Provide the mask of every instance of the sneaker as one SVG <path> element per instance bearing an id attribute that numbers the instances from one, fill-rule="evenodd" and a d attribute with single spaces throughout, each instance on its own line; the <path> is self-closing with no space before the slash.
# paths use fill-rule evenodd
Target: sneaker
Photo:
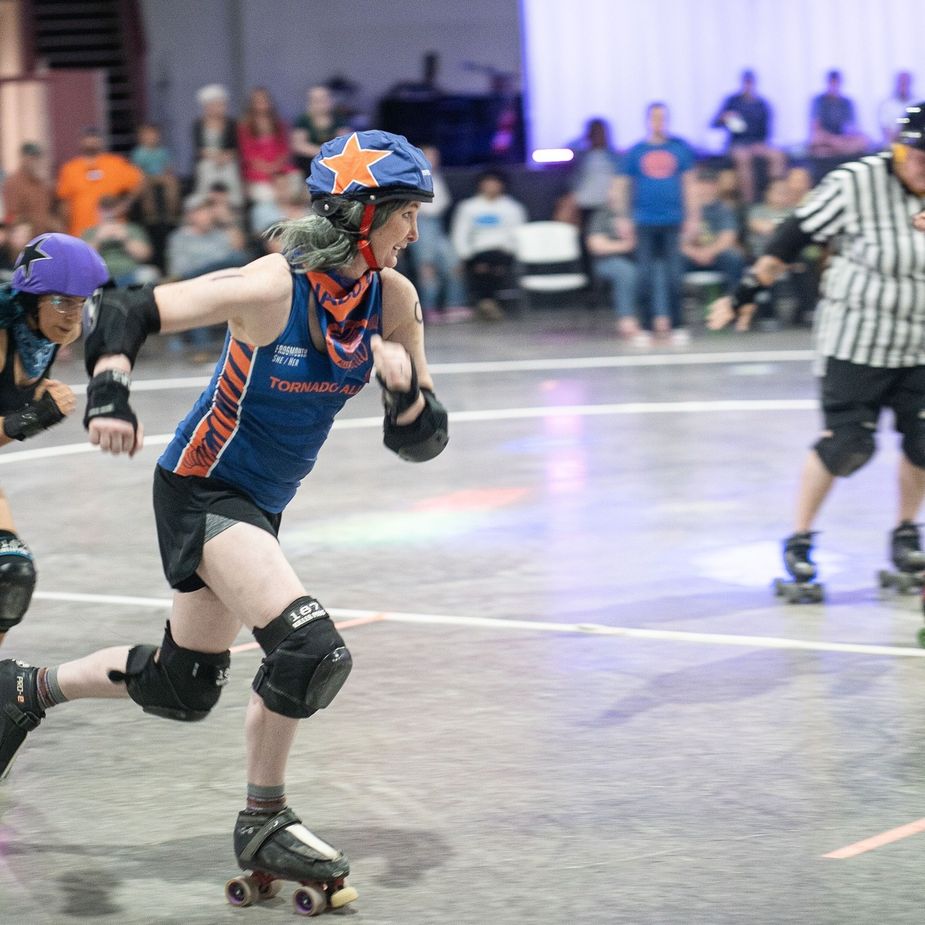
<path id="1" fill-rule="evenodd" d="M 641 333 L 640 325 L 636 319 L 632 317 L 620 317 L 616 323 L 616 332 L 623 339 L 631 341 Z"/>
<path id="2" fill-rule="evenodd" d="M 495 299 L 486 298 L 478 301 L 476 308 L 479 316 L 485 320 L 492 321 L 498 321 L 503 320 L 504 316 L 503 310 Z"/>
<path id="3" fill-rule="evenodd" d="M 647 349 L 652 346 L 652 336 L 649 331 L 640 330 L 633 337 L 630 342 L 633 347 L 640 349 Z"/>
<path id="4" fill-rule="evenodd" d="M 674 346 L 680 347 L 689 345 L 691 341 L 690 335 L 687 329 L 683 328 L 680 328 L 670 331 L 670 343 Z"/>

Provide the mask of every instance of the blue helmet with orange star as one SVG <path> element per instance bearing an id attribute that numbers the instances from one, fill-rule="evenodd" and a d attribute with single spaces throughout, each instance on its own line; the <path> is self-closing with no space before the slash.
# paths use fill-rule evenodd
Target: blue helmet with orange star
<path id="1" fill-rule="evenodd" d="M 434 194 L 431 167 L 421 150 L 413 145 L 403 136 L 379 130 L 370 130 L 337 137 L 323 144 L 318 155 L 313 159 L 307 183 L 315 212 L 324 216 L 336 210 L 336 199 L 346 199 L 372 205 L 395 199 L 431 202 Z"/>

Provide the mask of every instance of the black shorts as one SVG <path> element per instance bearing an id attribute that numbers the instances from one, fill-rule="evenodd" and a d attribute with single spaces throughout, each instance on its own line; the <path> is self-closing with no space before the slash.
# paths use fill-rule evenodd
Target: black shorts
<path id="1" fill-rule="evenodd" d="M 153 489 L 154 511 L 163 570 L 171 587 L 181 592 L 191 592 L 207 586 L 196 572 L 202 557 L 205 540 L 207 515 L 215 515 L 236 522 L 249 523 L 278 537 L 282 514 L 264 511 L 240 490 L 216 479 L 177 475 L 156 465 Z"/>
<path id="2" fill-rule="evenodd" d="M 894 414 L 896 430 L 905 435 L 922 421 L 925 408 L 925 367 L 888 368 L 870 367 L 829 357 L 826 362 L 826 369 L 821 381 L 822 408 L 827 431 L 848 424 L 859 424 L 875 427 L 883 407 L 891 408 Z"/>

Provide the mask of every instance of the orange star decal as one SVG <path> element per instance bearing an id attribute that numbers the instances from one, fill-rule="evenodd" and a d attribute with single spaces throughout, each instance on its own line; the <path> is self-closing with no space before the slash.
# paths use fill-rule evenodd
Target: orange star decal
<path id="1" fill-rule="evenodd" d="M 380 185 L 370 169 L 377 162 L 391 155 L 392 151 L 381 151 L 361 148 L 357 133 L 353 133 L 348 139 L 340 154 L 322 158 L 320 162 L 334 173 L 334 182 L 331 194 L 344 193 L 353 183 L 366 187 L 376 187 Z"/>

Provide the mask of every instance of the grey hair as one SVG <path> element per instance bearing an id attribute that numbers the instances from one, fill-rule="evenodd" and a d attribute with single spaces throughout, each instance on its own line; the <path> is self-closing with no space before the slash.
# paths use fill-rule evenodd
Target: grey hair
<path id="1" fill-rule="evenodd" d="M 364 203 L 341 199 L 336 210 L 330 217 L 311 213 L 299 218 L 280 222 L 270 227 L 265 234 L 271 238 L 279 237 L 283 254 L 296 269 L 302 272 L 339 268 L 350 264 L 358 254 L 359 229 L 364 208 Z M 397 211 L 407 205 L 407 200 L 393 200 L 377 205 L 370 231 L 380 228 Z"/>

